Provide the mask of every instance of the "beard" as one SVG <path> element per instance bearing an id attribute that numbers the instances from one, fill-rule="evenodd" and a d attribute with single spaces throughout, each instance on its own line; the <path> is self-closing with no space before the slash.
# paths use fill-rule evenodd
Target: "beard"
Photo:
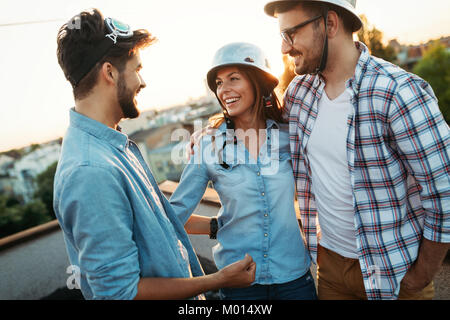
<path id="1" fill-rule="evenodd" d="M 137 108 L 137 104 L 135 98 L 135 92 L 132 90 L 127 88 L 126 83 L 124 78 L 121 74 L 119 77 L 117 95 L 118 101 L 121 109 L 123 113 L 123 117 L 126 118 L 133 119 L 138 117 L 140 113 Z M 141 90 L 139 88 L 138 92 Z"/>
<path id="2" fill-rule="evenodd" d="M 295 64 L 295 72 L 297 75 L 314 74 L 320 66 L 322 58 L 323 47 L 324 43 L 325 37 L 324 33 L 316 30 L 314 36 L 314 41 L 309 50 L 307 54 L 299 52 L 294 47 L 289 54 L 291 57 L 295 58 L 300 55 L 303 56 L 303 62 L 299 65 Z"/>

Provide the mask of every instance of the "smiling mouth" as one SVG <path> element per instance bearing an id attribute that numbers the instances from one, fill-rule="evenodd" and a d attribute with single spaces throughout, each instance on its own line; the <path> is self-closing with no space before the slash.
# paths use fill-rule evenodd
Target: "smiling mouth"
<path id="1" fill-rule="evenodd" d="M 303 63 L 303 55 L 299 55 L 297 56 L 293 59 L 295 64 L 295 65 L 299 65 Z"/>
<path id="2" fill-rule="evenodd" d="M 232 105 L 240 100 L 240 98 L 236 97 L 232 98 L 225 99 L 225 102 L 227 106 L 228 106 Z"/>
<path id="3" fill-rule="evenodd" d="M 295 52 L 291 52 L 289 55 L 289 58 L 294 61 L 300 57 L 301 57 L 304 55 L 298 51 L 293 51 Z"/>

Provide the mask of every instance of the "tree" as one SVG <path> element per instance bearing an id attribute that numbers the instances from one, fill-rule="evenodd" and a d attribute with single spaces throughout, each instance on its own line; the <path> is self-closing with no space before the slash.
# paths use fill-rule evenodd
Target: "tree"
<path id="1" fill-rule="evenodd" d="M 363 28 L 360 29 L 357 34 L 359 41 L 363 42 L 367 46 L 370 51 L 372 55 L 383 59 L 390 62 L 395 62 L 396 58 L 395 50 L 389 45 L 385 46 L 382 42 L 383 37 L 383 33 L 374 26 L 369 23 L 365 15 L 360 15 L 360 17 L 363 22 Z"/>
<path id="2" fill-rule="evenodd" d="M 43 202 L 46 207 L 47 211 L 52 218 L 56 219 L 53 208 L 53 188 L 54 178 L 56 171 L 57 166 L 57 162 L 52 163 L 47 169 L 38 175 L 35 180 L 36 184 L 36 190 L 34 194 L 34 198 L 39 199 Z"/>
<path id="3" fill-rule="evenodd" d="M 0 238 L 4 237 L 49 221 L 51 220 L 51 218 L 47 211 L 46 207 L 42 201 L 38 200 L 34 200 L 24 205 L 17 203 L 9 197 L 0 194 Z M 15 204 L 11 206 L 7 205 L 13 203 Z"/>
<path id="4" fill-rule="evenodd" d="M 44 171 L 37 176 L 35 180 L 37 188 L 36 189 L 33 200 L 25 204 L 19 198 L 12 196 L 0 195 L 0 238 L 13 234 L 49 221 L 56 218 L 53 209 L 53 186 L 55 171 L 56 173 L 57 162 L 55 162 Z"/>
<path id="5" fill-rule="evenodd" d="M 421 77 L 431 85 L 438 100 L 440 109 L 447 123 L 450 123 L 450 52 L 437 40 L 426 50 L 421 60 L 416 65 L 413 70 L 413 72 Z"/>
<path id="6" fill-rule="evenodd" d="M 39 200 L 35 200 L 28 203 L 21 207 L 22 219 L 21 224 L 21 228 L 24 230 L 48 222 L 52 219 L 43 202 Z"/>
<path id="7" fill-rule="evenodd" d="M 12 207 L 17 207 L 18 203 L 10 197 L 4 195 L 0 195 L 0 238 L 4 237 L 17 232 L 20 231 L 20 225 L 21 215 L 17 214 L 16 210 L 11 210 Z"/>

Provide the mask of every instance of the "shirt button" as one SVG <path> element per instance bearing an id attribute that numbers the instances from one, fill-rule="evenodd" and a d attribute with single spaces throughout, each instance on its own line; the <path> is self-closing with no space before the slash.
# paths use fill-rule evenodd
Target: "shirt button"
<path id="1" fill-rule="evenodd" d="M 263 196 L 266 194 L 263 192 L 260 194 Z"/>
<path id="2" fill-rule="evenodd" d="M 264 217 L 268 217 L 268 216 L 267 212 L 265 215 L 264 213 Z"/>
<path id="3" fill-rule="evenodd" d="M 266 237 L 269 235 L 266 233 L 263 235 Z"/>
<path id="4" fill-rule="evenodd" d="M 267 258 L 269 256 L 266 254 L 264 254 L 264 258 Z"/>
<path id="5" fill-rule="evenodd" d="M 257 172 L 257 175 L 260 176 L 260 172 Z"/>

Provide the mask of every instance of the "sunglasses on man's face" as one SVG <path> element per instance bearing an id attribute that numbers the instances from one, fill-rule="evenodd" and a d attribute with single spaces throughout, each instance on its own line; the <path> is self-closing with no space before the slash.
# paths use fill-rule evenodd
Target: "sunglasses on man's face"
<path id="1" fill-rule="evenodd" d="M 283 30 L 280 34 L 283 40 L 287 42 L 288 44 L 292 46 L 293 44 L 293 37 L 294 35 L 298 30 L 312 22 L 313 22 L 321 18 L 323 16 L 321 15 L 318 16 L 313 18 L 299 24 L 290 28 Z"/>

